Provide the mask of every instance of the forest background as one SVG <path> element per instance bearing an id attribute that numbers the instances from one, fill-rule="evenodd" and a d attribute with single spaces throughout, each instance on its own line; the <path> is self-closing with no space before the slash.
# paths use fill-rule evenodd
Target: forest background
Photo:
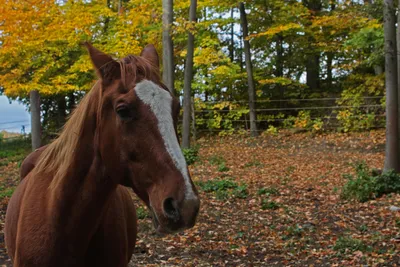
<path id="1" fill-rule="evenodd" d="M 299 1 L 277 0 L 244 1 L 249 33 L 244 39 L 237 0 L 214 0 L 198 1 L 197 22 L 189 22 L 189 0 L 175 0 L 174 5 L 174 22 L 170 31 L 173 39 L 174 59 L 175 94 L 183 100 L 183 87 L 188 31 L 195 36 L 194 69 L 191 98 L 193 124 L 191 131 L 194 136 L 204 132 L 223 134 L 244 133 L 250 128 L 248 86 L 244 52 L 244 41 L 250 42 L 255 92 L 255 113 L 259 132 L 275 133 L 282 127 L 318 132 L 328 129 L 343 131 L 366 130 L 384 126 L 385 95 L 384 80 L 384 58 L 383 5 L 382 0 L 349 1 L 305 0 Z M 146 44 L 153 43 L 162 56 L 162 1 L 152 0 L 74 0 L 70 1 L 38 0 L 16 0 L 11 4 L 0 4 L 0 93 L 23 102 L 29 107 L 29 92 L 37 89 L 41 98 L 42 133 L 52 137 L 63 125 L 68 115 L 86 92 L 91 88 L 96 78 L 86 51 L 81 45 L 83 41 L 88 41 L 98 48 L 118 58 L 131 54 L 138 54 Z"/>

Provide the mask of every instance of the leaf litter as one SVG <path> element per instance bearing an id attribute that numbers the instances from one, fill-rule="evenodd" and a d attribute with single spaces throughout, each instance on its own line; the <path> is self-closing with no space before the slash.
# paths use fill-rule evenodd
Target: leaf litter
<path id="1" fill-rule="evenodd" d="M 379 169 L 383 167 L 385 134 L 383 130 L 369 132 L 344 134 L 332 133 L 317 135 L 306 133 L 293 134 L 286 132 L 254 138 L 241 136 L 200 138 L 197 143 L 200 147 L 200 159 L 190 167 L 192 178 L 198 188 L 201 199 L 201 210 L 195 227 L 182 233 L 161 237 L 155 233 L 149 216 L 143 216 L 138 221 L 138 238 L 130 266 L 400 266 L 400 213 L 390 208 L 400 206 L 400 194 L 385 195 L 381 198 L 363 203 L 340 200 L 340 189 L 346 181 L 342 174 L 354 173 L 353 164 L 364 160 L 370 167 Z M 17 164 L 12 163 L 0 169 L 0 182 L 12 187 L 18 180 Z M 0 263 L 11 266 L 5 254 L 3 239 L 1 235 Z M 8 197 L 1 202 L 1 220 L 4 220 Z M 137 197 L 132 197 L 138 209 L 146 211 Z M 202 189 L 207 182 L 208 189 Z"/>

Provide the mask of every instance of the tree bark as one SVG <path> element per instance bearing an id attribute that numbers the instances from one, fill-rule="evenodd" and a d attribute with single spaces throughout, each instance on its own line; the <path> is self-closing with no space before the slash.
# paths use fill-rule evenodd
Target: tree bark
<path id="1" fill-rule="evenodd" d="M 196 127 L 195 108 L 194 105 L 194 98 L 192 98 L 191 101 L 191 108 L 192 124 L 192 130 L 193 132 L 192 133 L 193 139 L 196 143 L 197 138 Z"/>
<path id="2" fill-rule="evenodd" d="M 277 52 L 276 58 L 276 62 L 275 77 L 283 77 L 283 68 L 284 70 L 283 61 L 283 55 L 284 51 L 283 46 L 283 36 L 279 34 L 275 37 L 276 45 L 276 54 Z M 279 91 L 279 97 L 280 99 L 284 99 L 284 93 L 285 88 L 281 84 L 277 84 L 277 88 Z M 286 102 L 280 100 L 279 104 L 280 108 L 283 108 Z"/>
<path id="3" fill-rule="evenodd" d="M 234 60 L 234 25 L 236 25 L 232 22 L 230 26 L 230 32 L 229 51 L 229 57 L 232 64 L 233 64 Z M 228 87 L 230 98 L 230 100 L 233 100 L 234 98 L 233 82 L 231 83 L 229 83 Z M 235 9 L 231 8 L 231 13 L 230 15 L 233 22 L 234 16 L 234 10 Z"/>
<path id="4" fill-rule="evenodd" d="M 194 47 L 194 36 L 190 30 L 188 36 L 188 43 L 186 61 L 185 65 L 184 80 L 184 100 L 183 107 L 184 105 L 183 116 L 183 129 L 182 148 L 190 148 L 190 127 L 191 105 L 191 88 L 193 77 L 193 69 Z M 189 22 L 195 22 L 196 20 L 197 0 L 190 0 Z"/>
<path id="5" fill-rule="evenodd" d="M 247 39 L 248 35 L 248 29 L 247 16 L 245 10 L 244 2 L 240 2 L 239 5 L 241 21 L 243 33 L 244 50 L 248 80 L 249 107 L 250 111 L 250 128 L 251 136 L 255 137 L 258 133 L 257 132 L 256 118 L 255 97 L 255 88 L 253 74 L 251 58 L 250 43 Z"/>
<path id="6" fill-rule="evenodd" d="M 165 84 L 173 95 L 175 91 L 174 84 L 174 65 L 173 61 L 174 57 L 173 50 L 173 41 L 171 35 L 171 27 L 173 23 L 173 0 L 162 0 L 163 14 L 162 18 L 163 22 L 163 31 L 162 35 L 163 49 L 163 80 Z"/>
<path id="7" fill-rule="evenodd" d="M 310 54 L 307 59 L 306 66 L 306 82 L 308 87 L 314 92 L 319 89 L 319 80 L 320 56 L 315 54 Z M 310 46 L 310 51 L 314 50 Z M 310 40 L 310 43 L 314 41 Z"/>
<path id="8" fill-rule="evenodd" d="M 69 114 L 71 114 L 76 105 L 75 100 L 75 96 L 73 92 L 71 92 L 70 94 L 69 92 L 68 99 L 68 110 Z"/>
<path id="9" fill-rule="evenodd" d="M 236 25 L 232 22 L 230 27 L 230 37 L 229 52 L 229 56 L 232 63 L 234 62 L 234 25 Z M 231 8 L 231 16 L 230 14 L 232 21 L 234 18 L 234 10 L 235 9 Z"/>
<path id="10" fill-rule="evenodd" d="M 41 132 L 40 111 L 40 99 L 39 92 L 36 90 L 32 90 L 30 93 L 30 99 L 31 121 L 31 131 L 32 145 L 32 149 L 33 151 L 40 147 L 41 145 Z"/>
<path id="11" fill-rule="evenodd" d="M 57 128 L 61 129 L 65 123 L 66 119 L 66 111 L 67 105 L 66 100 L 64 95 L 62 95 L 58 97 L 57 102 L 58 109 L 57 110 Z"/>
<path id="12" fill-rule="evenodd" d="M 386 98 L 386 137 L 385 160 L 384 169 L 385 171 L 392 170 L 399 172 L 400 168 L 398 152 L 399 152 L 399 144 L 398 135 L 399 131 L 398 126 L 398 88 L 397 71 L 396 34 L 396 28 L 395 24 L 396 22 L 394 5 L 393 0 L 384 0 L 384 26 L 385 48 L 385 64 Z"/>
<path id="13" fill-rule="evenodd" d="M 328 52 L 327 55 L 327 81 L 326 79 L 327 83 L 328 89 L 330 89 L 332 85 L 333 76 L 332 72 L 333 68 L 332 67 L 334 54 L 332 52 Z"/>
<path id="14" fill-rule="evenodd" d="M 320 53 L 314 49 L 315 48 L 311 45 L 315 42 L 315 38 L 309 34 L 308 39 L 309 45 L 306 62 L 306 83 L 310 90 L 314 92 L 318 90 L 320 86 Z M 322 9 L 322 0 L 303 0 L 303 5 L 307 7 L 315 17 Z"/>
<path id="15" fill-rule="evenodd" d="M 397 141 L 398 139 L 398 144 L 399 148 L 398 149 L 398 153 L 400 153 L 400 0 L 398 0 L 397 22 L 397 28 L 396 30 L 396 26 L 392 26 L 395 28 L 396 34 L 396 40 L 397 48 L 396 52 L 397 58 L 397 95 L 398 93 L 397 98 L 398 99 L 397 106 L 397 114 L 398 132 Z M 400 159 L 400 155 L 398 159 L 399 161 Z M 399 164 L 399 169 L 400 167 L 400 161 Z"/>

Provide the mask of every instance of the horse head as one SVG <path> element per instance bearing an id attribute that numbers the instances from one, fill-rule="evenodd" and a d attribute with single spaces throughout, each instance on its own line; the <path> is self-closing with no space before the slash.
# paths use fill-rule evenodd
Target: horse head
<path id="1" fill-rule="evenodd" d="M 90 45 L 86 44 L 93 64 L 100 79 L 101 92 L 96 121 L 95 142 L 99 156 L 104 163 L 106 174 L 118 180 L 118 183 L 131 187 L 134 191 L 146 204 L 152 213 L 154 225 L 159 233 L 170 233 L 193 227 L 199 210 L 200 201 L 196 190 L 191 179 L 185 159 L 180 148 L 177 133 L 177 122 L 179 111 L 179 102 L 161 81 L 159 67 L 159 58 L 154 46 L 149 45 L 144 48 L 140 56 L 128 56 L 118 61 Z"/>

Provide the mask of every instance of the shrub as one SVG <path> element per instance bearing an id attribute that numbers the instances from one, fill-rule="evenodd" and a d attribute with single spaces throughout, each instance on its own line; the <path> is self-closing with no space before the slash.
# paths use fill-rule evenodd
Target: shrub
<path id="1" fill-rule="evenodd" d="M 360 163 L 355 167 L 356 171 L 356 176 L 354 177 L 351 175 L 344 175 L 348 180 L 346 184 L 343 186 L 341 194 L 342 198 L 347 199 L 354 199 L 358 201 L 363 202 L 376 198 L 380 197 L 383 195 L 391 193 L 400 193 L 400 175 L 392 171 L 385 172 L 381 174 L 374 173 L 369 169 L 365 163 Z"/>
<path id="2" fill-rule="evenodd" d="M 345 199 L 355 199 L 360 202 L 364 202 L 371 199 L 375 197 L 374 193 L 375 183 L 375 178 L 369 174 L 369 170 L 365 163 L 360 163 L 355 167 L 356 171 L 356 178 L 351 175 L 344 175 L 348 180 L 346 184 L 342 187 L 341 197 Z"/>
<path id="3" fill-rule="evenodd" d="M 385 194 L 394 193 L 399 193 L 400 191 L 400 175 L 394 172 L 395 171 L 390 171 L 382 174 L 376 177 L 376 182 L 375 189 L 377 197 L 379 197 Z"/>
<path id="4" fill-rule="evenodd" d="M 224 158 L 220 156 L 214 156 L 216 155 L 212 156 L 209 159 L 209 163 L 213 165 L 219 165 L 223 163 L 225 163 L 225 159 Z"/>
<path id="5" fill-rule="evenodd" d="M 278 129 L 272 125 L 269 125 L 267 130 L 265 132 L 266 134 L 273 135 L 277 135 L 278 133 Z"/>
<path id="6" fill-rule="evenodd" d="M 193 146 L 193 147 L 185 149 L 186 148 L 182 149 L 182 151 L 184 156 L 187 164 L 190 165 L 194 164 L 195 162 L 199 160 L 199 155 L 198 157 L 199 150 L 199 146 Z"/>
<path id="7" fill-rule="evenodd" d="M 294 116 L 288 116 L 285 120 L 284 118 L 283 124 L 283 128 L 289 129 L 294 127 L 294 125 L 296 121 L 296 117 Z"/>

